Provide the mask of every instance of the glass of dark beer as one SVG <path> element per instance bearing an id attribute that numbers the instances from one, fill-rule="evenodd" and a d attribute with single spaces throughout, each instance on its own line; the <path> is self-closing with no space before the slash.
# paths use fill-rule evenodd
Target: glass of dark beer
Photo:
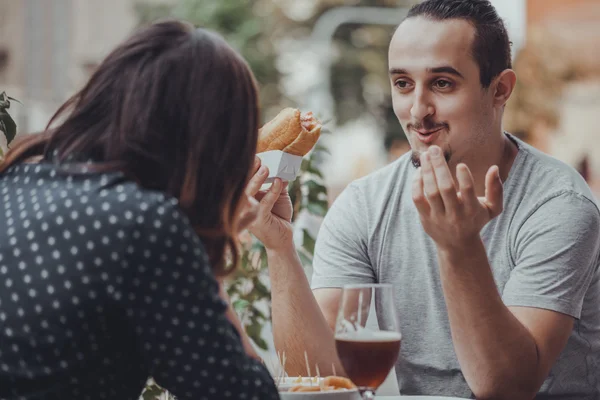
<path id="1" fill-rule="evenodd" d="M 386 378 L 398 359 L 401 343 L 401 337 L 394 305 L 392 286 L 388 284 L 365 284 L 363 285 L 350 285 L 344 286 L 336 322 L 335 337 L 337 353 L 343 367 L 349 378 L 358 388 L 363 399 L 373 399 L 376 391 Z"/>

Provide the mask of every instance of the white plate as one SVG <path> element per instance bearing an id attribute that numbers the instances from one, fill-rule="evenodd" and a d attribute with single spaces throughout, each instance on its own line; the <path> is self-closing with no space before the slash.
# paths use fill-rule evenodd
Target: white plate
<path id="1" fill-rule="evenodd" d="M 358 390 L 354 389 L 352 390 L 343 390 L 320 392 L 293 392 L 281 391 L 279 394 L 281 400 L 361 400 Z"/>
<path id="2" fill-rule="evenodd" d="M 303 377 L 301 384 L 298 380 L 298 377 L 288 377 L 283 379 L 282 379 L 278 386 L 280 397 L 283 400 L 300 400 L 304 399 L 309 400 L 361 400 L 358 390 L 354 389 L 350 390 L 341 390 L 321 392 L 288 392 L 289 389 L 295 386 L 302 385 L 307 386 L 311 385 L 318 386 L 318 381 L 315 377 L 309 382 L 309 378 Z"/>

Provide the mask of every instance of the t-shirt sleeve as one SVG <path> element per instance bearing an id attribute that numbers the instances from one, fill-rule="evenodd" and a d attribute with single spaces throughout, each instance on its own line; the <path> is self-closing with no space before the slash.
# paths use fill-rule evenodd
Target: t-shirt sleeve
<path id="1" fill-rule="evenodd" d="M 129 268 L 132 273 L 129 293 L 123 296 L 128 323 L 133 327 L 140 349 L 151 369 L 151 375 L 159 385 L 173 393 L 178 398 L 209 399 L 243 398 L 250 399 L 278 399 L 278 393 L 271 375 L 263 365 L 247 355 L 243 349 L 238 332 L 225 316 L 226 304 L 218 295 L 218 283 L 214 277 L 201 241 L 174 201 L 149 206 L 137 225 L 142 234 L 132 235 L 139 238 L 128 249 Z"/>
<path id="2" fill-rule="evenodd" d="M 311 284 L 312 289 L 332 287 L 340 287 L 346 284 L 374 283 L 377 279 L 368 252 L 368 223 L 364 200 L 361 191 L 352 183 L 339 195 L 326 215 L 318 233 L 313 260 L 313 272 Z"/>
<path id="3" fill-rule="evenodd" d="M 598 234 L 600 230 L 600 214 L 595 204 L 588 199 L 575 193 L 566 192 L 549 199 L 536 209 L 524 222 L 517 233 L 512 255 L 515 265 L 503 290 L 503 301 L 508 306 L 519 306 L 540 308 L 551 310 L 579 318 L 581 313 L 584 297 L 598 265 L 600 242 Z"/>

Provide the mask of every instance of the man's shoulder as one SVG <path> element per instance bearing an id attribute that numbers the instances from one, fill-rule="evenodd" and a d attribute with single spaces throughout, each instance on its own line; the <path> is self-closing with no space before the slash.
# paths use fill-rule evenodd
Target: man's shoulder
<path id="1" fill-rule="evenodd" d="M 518 139 L 519 153 L 515 162 L 516 169 L 511 179 L 514 179 L 513 185 L 521 189 L 524 199 L 529 198 L 532 202 L 539 203 L 555 198 L 563 194 L 574 195 L 586 199 L 591 203 L 597 205 L 596 198 L 585 180 L 578 171 L 564 162 Z"/>
<path id="2" fill-rule="evenodd" d="M 514 226 L 517 227 L 534 216 L 533 220 L 542 222 L 547 218 L 556 218 L 558 214 L 568 218 L 574 223 L 580 222 L 581 217 L 596 219 L 600 218 L 600 210 L 597 200 L 584 179 L 576 170 L 562 161 L 543 152 L 519 140 L 519 153 L 511 171 L 510 182 L 505 183 L 508 198 L 505 197 L 505 209 L 515 222 Z"/>

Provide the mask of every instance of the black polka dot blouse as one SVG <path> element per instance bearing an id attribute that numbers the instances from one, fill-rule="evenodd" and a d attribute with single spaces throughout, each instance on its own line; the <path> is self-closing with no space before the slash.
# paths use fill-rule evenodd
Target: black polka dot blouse
<path id="1" fill-rule="evenodd" d="M 76 173 L 49 163 L 16 165 L 0 176 L 0 217 L 2 224 L 0 231 L 0 399 L 137 399 L 149 375 L 179 398 L 208 399 L 278 399 L 273 379 L 263 365 L 246 355 L 237 332 L 225 317 L 226 304 L 218 297 L 218 285 L 213 276 L 200 240 L 178 207 L 177 201 L 160 193 L 144 190 L 118 173 L 106 174 Z"/>

